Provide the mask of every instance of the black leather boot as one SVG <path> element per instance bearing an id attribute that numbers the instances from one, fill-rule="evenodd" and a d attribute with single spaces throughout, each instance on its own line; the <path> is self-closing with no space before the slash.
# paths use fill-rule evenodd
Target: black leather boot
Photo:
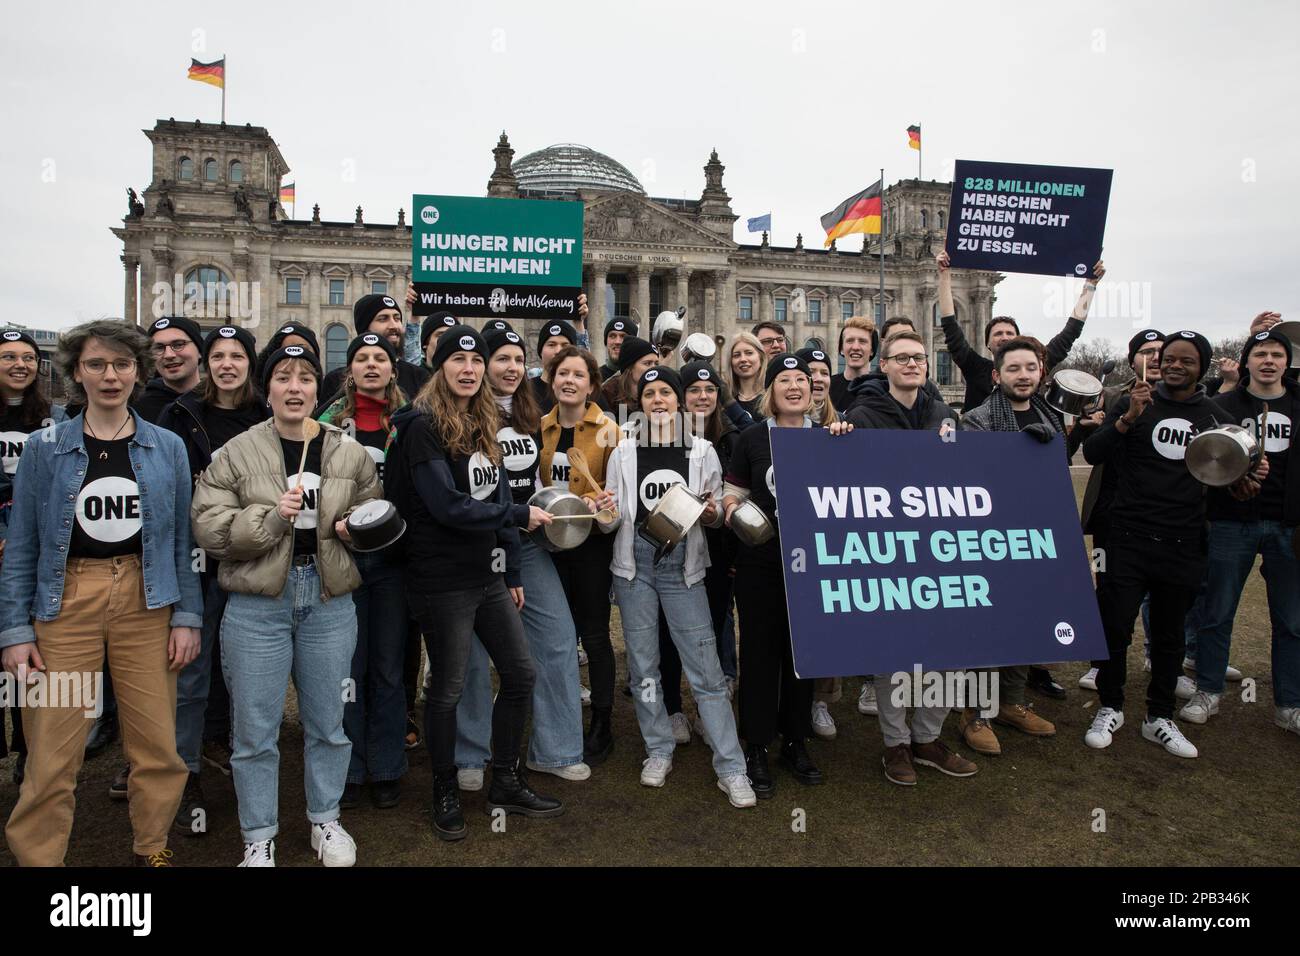
<path id="1" fill-rule="evenodd" d="M 786 739 L 783 744 L 780 755 L 780 761 L 795 777 L 799 782 L 808 785 L 817 785 L 825 782 L 825 777 L 812 761 L 807 749 L 806 742 L 802 739 Z"/>
<path id="2" fill-rule="evenodd" d="M 491 782 L 486 808 L 488 813 L 501 808 L 508 814 L 517 814 L 533 818 L 555 817 L 563 814 L 564 807 L 561 801 L 535 793 L 529 786 L 517 760 L 513 765 L 506 767 L 493 766 Z"/>
<path id="3" fill-rule="evenodd" d="M 749 746 L 746 751 L 746 770 L 756 797 L 760 799 L 769 799 L 774 795 L 775 787 L 768 764 L 768 755 L 765 747 L 755 746 Z"/>
<path id="4" fill-rule="evenodd" d="M 201 786 L 199 773 L 190 772 L 173 825 L 174 829 L 188 837 L 199 837 L 208 833 L 206 801 Z"/>
<path id="5" fill-rule="evenodd" d="M 445 841 L 457 841 L 465 838 L 467 830 L 461 808 L 459 792 L 455 771 L 445 777 L 434 777 L 433 800 L 431 812 L 433 831 L 437 837 Z"/>
<path id="6" fill-rule="evenodd" d="M 614 740 L 611 727 L 611 708 L 594 708 L 593 706 L 589 731 L 584 736 L 584 761 L 589 765 L 599 765 L 607 759 L 614 748 Z"/>

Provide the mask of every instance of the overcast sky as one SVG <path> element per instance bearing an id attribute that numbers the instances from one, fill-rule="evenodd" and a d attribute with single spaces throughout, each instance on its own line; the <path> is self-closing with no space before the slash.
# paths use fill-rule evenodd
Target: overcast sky
<path id="1" fill-rule="evenodd" d="M 1198 328 L 1216 339 L 1241 332 L 1252 315 L 1269 308 L 1299 319 L 1295 227 L 1300 141 L 1295 114 L 1300 6 L 1294 3 L 787 3 L 386 3 L 228 3 L 46 3 L 26 6 L 0 36 L 3 318 L 49 329 L 123 311 L 121 246 L 109 231 L 126 212 L 125 187 L 149 184 L 151 156 L 143 130 L 160 118 L 219 120 L 220 91 L 185 78 L 190 58 L 228 58 L 227 121 L 266 126 L 291 166 L 301 219 L 319 202 L 323 218 L 349 220 L 360 203 L 369 222 L 392 222 L 414 192 L 483 195 L 498 134 L 505 128 L 518 156 L 553 143 L 580 142 L 623 162 L 654 196 L 698 198 L 710 148 L 718 148 L 736 215 L 736 241 L 751 242 L 744 218 L 772 212 L 774 244 L 821 243 L 818 217 L 886 171 L 887 182 L 917 175 L 917 154 L 906 147 L 906 126 L 923 124 L 925 177 L 947 177 L 953 158 L 1114 168 L 1104 256 L 1115 291 L 1100 298 L 1087 334 L 1125 342 L 1135 327 Z M 1061 280 L 1010 274 L 999 287 L 995 311 L 1019 316 L 1028 331 L 1051 333 L 1069 302 Z"/>

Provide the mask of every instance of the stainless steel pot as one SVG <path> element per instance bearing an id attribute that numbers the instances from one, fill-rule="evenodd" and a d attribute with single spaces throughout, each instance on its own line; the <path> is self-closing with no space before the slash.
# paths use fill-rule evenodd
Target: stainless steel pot
<path id="1" fill-rule="evenodd" d="M 686 308 L 684 306 L 675 311 L 662 311 L 656 319 L 652 327 L 650 341 L 663 357 L 668 355 L 680 342 L 684 334 Z"/>
<path id="2" fill-rule="evenodd" d="M 717 353 L 717 346 L 713 338 L 705 333 L 697 332 L 687 336 L 680 350 L 683 365 L 692 361 L 700 361 L 711 362 Z"/>
<path id="3" fill-rule="evenodd" d="M 1094 376 L 1077 369 L 1064 369 L 1056 372 L 1046 392 L 1045 399 L 1048 405 L 1063 414 L 1078 417 L 1088 414 L 1090 407 L 1095 405 L 1103 389 L 1102 383 Z"/>
<path id="4" fill-rule="evenodd" d="M 683 484 L 677 484 L 670 487 L 637 531 L 639 535 L 656 547 L 655 563 L 657 563 L 685 539 L 690 529 L 697 523 L 706 507 L 706 500 L 692 492 Z"/>
<path id="5" fill-rule="evenodd" d="M 565 520 L 542 526 L 531 533 L 533 541 L 547 551 L 554 552 L 570 550 L 582 545 L 590 533 L 592 521 L 569 521 Z M 529 505 L 538 507 L 556 516 L 589 515 L 590 511 L 585 500 L 575 494 L 553 487 L 544 487 L 535 492 L 529 499 Z"/>
<path id="6" fill-rule="evenodd" d="M 1261 447 L 1252 431 L 1239 425 L 1226 425 L 1204 430 L 1195 435 L 1187 446 L 1185 461 L 1189 472 L 1200 482 L 1212 487 L 1226 487 L 1238 481 L 1259 463 L 1262 453 Z"/>
<path id="7" fill-rule="evenodd" d="M 744 544 L 752 548 L 758 547 L 771 539 L 775 533 L 773 526 L 761 509 L 752 500 L 745 500 L 731 512 L 730 528 Z"/>

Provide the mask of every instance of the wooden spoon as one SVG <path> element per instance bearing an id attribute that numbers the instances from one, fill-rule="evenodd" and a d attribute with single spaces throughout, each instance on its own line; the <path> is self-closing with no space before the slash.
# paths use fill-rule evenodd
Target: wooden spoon
<path id="1" fill-rule="evenodd" d="M 301 488 L 305 465 L 310 445 L 320 433 L 321 429 L 319 422 L 308 417 L 302 422 L 303 442 L 303 449 L 300 460 L 300 467 L 294 487 Z M 292 527 L 297 516 L 291 522 Z"/>
<path id="2" fill-rule="evenodd" d="M 577 469 L 578 473 L 588 481 L 596 492 L 603 490 L 601 486 L 594 478 L 588 466 L 588 461 L 584 453 L 579 448 L 570 448 L 567 453 L 569 463 L 572 467 Z"/>

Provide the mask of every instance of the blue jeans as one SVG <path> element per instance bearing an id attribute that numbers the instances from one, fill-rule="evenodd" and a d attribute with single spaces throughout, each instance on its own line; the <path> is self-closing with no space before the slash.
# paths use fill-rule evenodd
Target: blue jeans
<path id="1" fill-rule="evenodd" d="M 200 760 L 208 698 L 212 675 L 213 649 L 217 642 L 227 596 L 217 583 L 215 575 L 205 576 L 204 614 L 199 655 L 179 673 L 177 683 L 176 738 L 177 752 L 191 773 L 199 773 L 201 766 Z"/>
<path id="2" fill-rule="evenodd" d="M 304 774 L 308 818 L 313 824 L 337 820 L 352 747 L 343 729 L 344 689 L 356 643 L 356 614 L 350 595 L 335 596 L 327 602 L 321 601 L 319 575 L 314 565 L 291 566 L 282 595 L 276 598 L 238 593 L 230 595 L 220 632 L 223 668 L 232 699 L 233 755 L 231 759 L 242 837 L 246 843 L 271 839 L 278 833 L 279 734 L 289 677 L 292 672 L 304 738 Z"/>
<path id="3" fill-rule="evenodd" d="M 1272 662 L 1275 706 L 1300 707 L 1300 564 L 1290 542 L 1294 530 L 1274 521 L 1215 521 L 1210 524 L 1209 555 L 1203 618 L 1198 634 L 1197 689 L 1213 693 L 1223 693 L 1233 625 L 1241 594 L 1257 555 L 1261 555 L 1272 631 Z"/>
<path id="4" fill-rule="evenodd" d="M 383 551 L 372 554 L 355 554 L 355 558 L 363 584 L 351 595 L 356 610 L 357 636 L 351 667 L 354 695 L 345 705 L 343 727 L 352 747 L 347 783 L 400 780 L 408 770 L 405 742 L 406 706 L 404 682 L 404 661 L 409 628 L 402 564 Z"/>
<path id="5" fill-rule="evenodd" d="M 521 567 L 525 604 L 520 616 L 536 676 L 532 694 L 532 730 L 528 754 L 530 762 L 543 767 L 564 767 L 583 761 L 583 736 L 576 632 L 563 589 L 550 554 L 535 544 L 529 535 L 521 535 Z M 456 740 L 455 761 L 458 768 L 483 768 L 490 762 L 493 700 L 487 652 L 476 636 L 471 646 L 464 688 L 456 713 Z"/>
<path id="6" fill-rule="evenodd" d="M 713 765 L 718 778 L 745 772 L 746 767 L 720 663 L 709 605 L 703 582 L 687 588 L 683 577 L 685 548 L 677 548 L 656 566 L 653 562 L 654 549 L 638 536 L 634 544 L 636 575 L 632 582 L 614 574 L 614 590 L 621 616 L 635 710 L 648 755 L 670 758 L 676 746 L 663 696 L 659 670 L 658 615 L 661 604 L 677 649 L 709 744 L 713 750 Z"/>

